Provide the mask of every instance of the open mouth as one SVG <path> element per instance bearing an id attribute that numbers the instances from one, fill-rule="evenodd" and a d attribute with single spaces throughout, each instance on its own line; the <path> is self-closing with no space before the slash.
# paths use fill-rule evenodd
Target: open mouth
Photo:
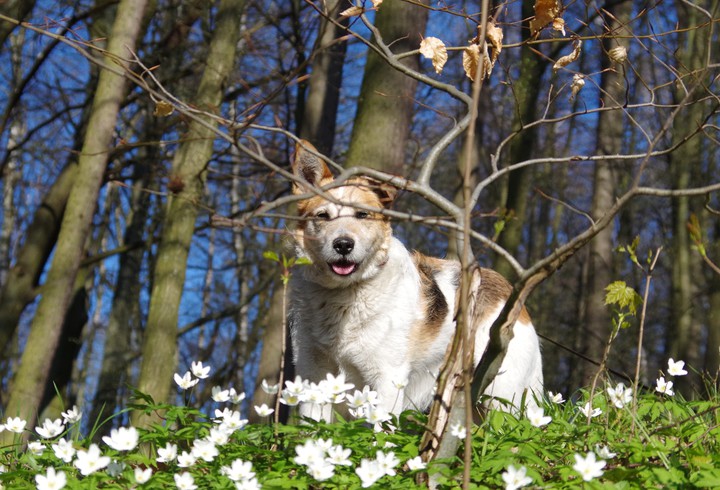
<path id="1" fill-rule="evenodd" d="M 334 273 L 341 276 L 347 276 L 353 273 L 357 269 L 358 265 L 357 263 L 344 259 L 329 264 Z"/>

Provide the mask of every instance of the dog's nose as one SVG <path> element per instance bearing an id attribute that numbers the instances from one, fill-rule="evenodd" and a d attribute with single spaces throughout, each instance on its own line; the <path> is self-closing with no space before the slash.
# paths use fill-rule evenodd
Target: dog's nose
<path id="1" fill-rule="evenodd" d="M 349 254 L 353 251 L 354 245 L 354 240 L 350 238 L 346 237 L 342 237 L 334 240 L 333 243 L 333 247 L 336 252 L 344 256 Z"/>

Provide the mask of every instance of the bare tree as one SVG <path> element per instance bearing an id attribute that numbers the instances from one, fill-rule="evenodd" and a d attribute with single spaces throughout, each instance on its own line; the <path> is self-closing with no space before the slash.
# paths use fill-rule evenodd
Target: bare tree
<path id="1" fill-rule="evenodd" d="M 32 426 L 35 420 L 39 403 L 50 373 L 51 361 L 58 344 L 63 320 L 71 300 L 71 295 L 88 235 L 99 191 L 103 178 L 118 111 L 125 92 L 126 81 L 123 75 L 104 69 L 100 75 L 84 145 L 78 163 L 78 174 L 67 204 L 52 265 L 43 288 L 42 297 L 35 314 L 20 366 L 15 375 L 5 413 L 23 416 Z M 122 66 L 127 67 L 128 49 L 132 51 L 140 26 L 145 4 L 145 0 L 125 0 L 120 3 L 107 51 Z"/>

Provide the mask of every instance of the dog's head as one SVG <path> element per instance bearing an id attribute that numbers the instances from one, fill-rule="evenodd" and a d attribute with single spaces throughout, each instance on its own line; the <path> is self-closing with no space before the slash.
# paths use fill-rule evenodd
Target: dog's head
<path id="1" fill-rule="evenodd" d="M 325 196 L 316 195 L 299 201 L 297 208 L 301 218 L 296 237 L 297 254 L 308 258 L 313 262 L 306 271 L 306 277 L 327 287 L 343 287 L 369 279 L 377 274 L 387 261 L 392 234 L 389 221 L 380 211 L 391 202 L 396 190 L 391 186 L 365 178 L 355 178 L 347 181 L 340 186 L 324 190 Z M 295 195 L 310 193 L 313 187 L 318 188 L 331 184 L 334 180 L 332 173 L 311 144 L 303 140 L 296 145 L 292 168 L 298 180 L 292 187 Z"/>

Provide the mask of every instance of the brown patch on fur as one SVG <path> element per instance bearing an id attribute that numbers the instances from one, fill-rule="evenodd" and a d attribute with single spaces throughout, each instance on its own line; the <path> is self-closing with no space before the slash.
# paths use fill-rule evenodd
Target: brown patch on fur
<path id="1" fill-rule="evenodd" d="M 418 325 L 417 337 L 419 341 L 418 345 L 425 345 L 435 339 L 440 332 L 442 326 L 449 312 L 449 306 L 445 296 L 437 283 L 436 276 L 443 270 L 444 260 L 425 256 L 417 252 L 413 252 L 412 257 L 420 276 L 420 289 L 422 301 L 425 312 L 423 325 Z"/>
<path id="2" fill-rule="evenodd" d="M 490 311 L 492 311 L 499 305 L 506 302 L 512 291 L 512 287 L 508 281 L 500 274 L 493 270 L 485 268 L 479 268 L 480 280 L 480 288 L 477 300 L 478 302 L 476 311 L 483 315 Z M 526 308 L 523 306 L 521 311 L 518 317 L 518 321 L 525 323 L 531 323 L 531 319 Z"/>

